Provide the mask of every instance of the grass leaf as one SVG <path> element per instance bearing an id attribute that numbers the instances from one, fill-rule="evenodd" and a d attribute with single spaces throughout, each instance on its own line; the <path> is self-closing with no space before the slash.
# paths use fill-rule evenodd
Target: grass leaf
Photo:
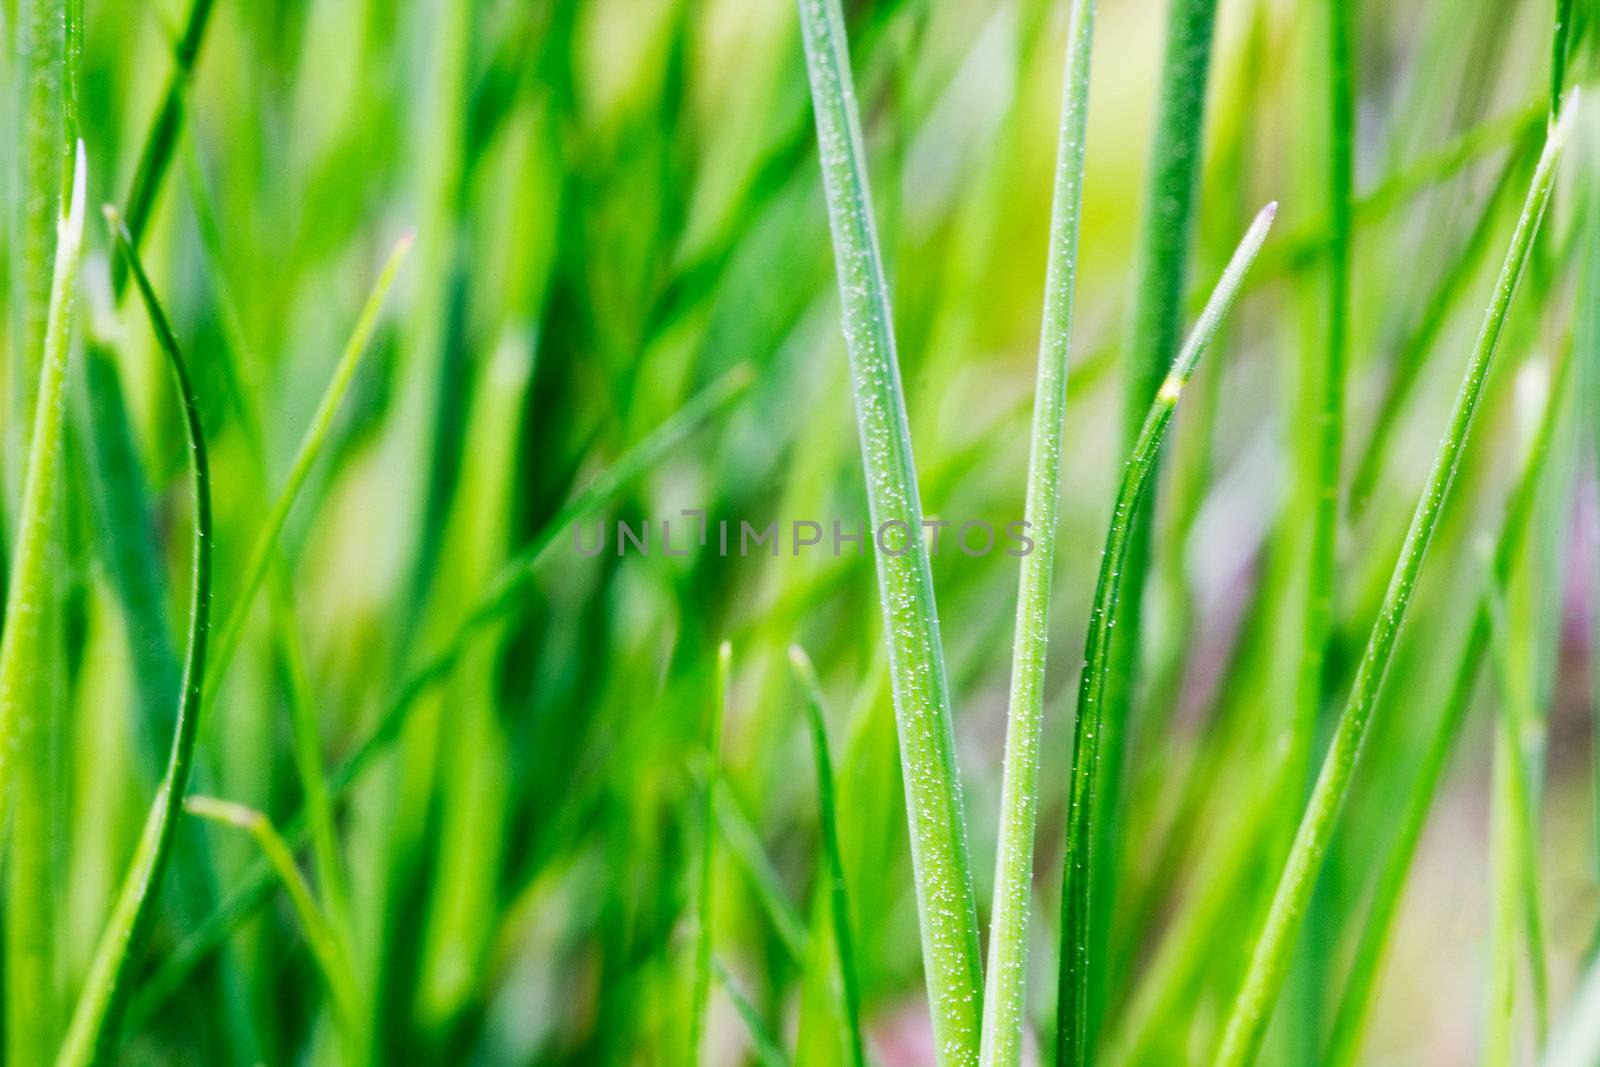
<path id="1" fill-rule="evenodd" d="M 900 530 L 902 544 L 875 553 L 884 633 L 890 649 L 890 674 L 900 740 L 925 972 L 937 1060 L 941 1066 L 974 1063 L 978 1058 L 982 992 L 982 971 L 972 873 L 954 742 L 950 695 L 888 297 L 867 183 L 865 154 L 839 0 L 800 0 L 799 6 L 835 260 L 872 529 L 885 538 Z"/>
<path id="2" fill-rule="evenodd" d="M 60 662 L 62 595 L 64 416 L 68 357 L 83 235 L 86 165 L 81 145 L 77 152 L 71 198 L 66 215 L 58 223 L 34 414 L 6 600 L 4 633 L 0 638 L 0 826 L 4 826 L 8 803 L 17 798 L 11 814 L 13 845 L 9 865 L 11 891 L 7 899 L 6 983 L 7 1055 L 17 1063 L 45 1062 L 56 1034 L 55 888 L 53 807 L 60 789 L 54 771 L 65 697 L 56 670 Z"/>
<path id="3" fill-rule="evenodd" d="M 798 646 L 791 646 L 789 652 L 792 669 L 803 690 L 816 768 L 819 810 L 819 824 L 830 894 L 829 905 L 840 972 L 839 976 L 845 1031 L 842 1037 L 848 1052 L 846 1063 L 849 1067 L 864 1067 L 866 1061 L 861 1021 L 860 985 L 843 857 L 840 845 L 835 799 L 834 775 L 826 731 L 825 703 L 819 679 L 807 654 Z"/>
<path id="4" fill-rule="evenodd" d="M 1276 212 L 1276 203 L 1263 207 L 1244 236 L 1153 401 L 1126 465 L 1111 519 L 1091 611 L 1077 702 L 1063 880 L 1061 968 L 1057 1010 L 1058 1064 L 1078 1066 L 1092 1061 L 1089 1021 L 1091 891 L 1094 884 L 1094 831 L 1108 678 L 1111 668 L 1110 643 L 1119 618 L 1124 565 L 1131 542 L 1131 530 L 1156 464 L 1156 458 L 1183 390 L 1237 295 L 1244 276 L 1266 238 Z"/>
<path id="5" fill-rule="evenodd" d="M 711 977 L 714 846 L 716 835 L 715 800 L 720 774 L 723 722 L 729 697 L 731 665 L 731 644 L 724 640 L 718 648 L 715 673 L 716 681 L 705 734 L 707 774 L 703 790 L 699 884 L 696 896 L 696 927 L 692 975 L 688 1063 L 703 1064 L 702 1047 Z"/>
<path id="6" fill-rule="evenodd" d="M 1230 1015 L 1218 1055 L 1218 1067 L 1240 1067 L 1253 1061 L 1284 979 L 1290 954 L 1343 804 L 1377 696 L 1424 559 L 1450 489 L 1511 300 L 1550 194 L 1557 165 L 1576 111 L 1576 93 L 1566 103 L 1562 120 L 1553 128 L 1535 173 L 1442 441 L 1408 531 L 1349 696 L 1281 876 L 1239 994 Z"/>
<path id="7" fill-rule="evenodd" d="M 598 475 L 532 538 L 517 556 L 508 561 L 447 641 L 403 680 L 368 731 L 329 778 L 330 800 L 336 804 L 391 745 L 420 697 L 447 677 L 468 647 L 490 627 L 506 618 L 523 602 L 541 562 L 562 535 L 615 500 L 622 490 L 653 468 L 707 422 L 748 389 L 753 381 L 751 367 L 742 363 L 700 393 Z M 263 863 L 254 866 L 206 919 L 180 941 L 130 1004 L 130 1017 L 142 1019 L 171 996 L 239 922 L 259 908 L 272 890 L 273 872 Z M 308 827 L 299 816 L 285 825 L 285 837 L 297 848 L 305 838 Z"/>
<path id="8" fill-rule="evenodd" d="M 180 396 L 193 481 L 194 526 L 189 621 L 182 685 L 168 764 L 106 926 L 101 935 L 57 1062 L 62 1067 L 77 1067 L 103 1059 L 113 1046 L 130 976 L 154 917 L 154 907 L 171 853 L 181 801 L 189 785 L 198 734 L 209 628 L 212 527 L 210 471 L 198 404 L 184 356 L 117 212 L 108 206 L 106 213 L 114 238 L 128 262 Z"/>
<path id="9" fill-rule="evenodd" d="M 1421 760 L 1415 766 L 1393 840 L 1381 864 L 1345 982 L 1324 1061 L 1328 1067 L 1351 1067 L 1355 1062 L 1382 966 L 1392 941 L 1391 932 L 1413 858 L 1447 762 L 1462 731 L 1491 641 L 1488 588 L 1481 596 L 1473 626 L 1459 658 L 1451 687 Z M 1496 540 L 1489 582 L 1505 582 L 1526 538 L 1538 487 L 1544 477 L 1561 406 L 1571 380 L 1571 348 L 1563 351 L 1541 418 L 1518 481 L 1508 502 Z"/>
<path id="10" fill-rule="evenodd" d="M 392 250 L 363 308 L 291 464 L 290 471 L 265 520 L 250 553 L 235 601 L 220 627 L 210 677 L 206 679 L 207 702 L 214 700 L 241 636 L 255 596 L 265 578 L 288 516 L 326 441 L 334 419 L 371 340 L 386 297 L 413 241 L 408 233 Z"/>
<path id="11" fill-rule="evenodd" d="M 1075 0 L 1070 8 L 1066 70 L 1064 80 L 1024 519 L 1034 547 L 1020 562 L 995 877 L 980 1059 L 986 1067 L 1016 1067 L 1021 1061 L 1026 1009 L 1026 984 L 1037 814 L 1039 749 L 1042 728 L 1051 588 L 1061 491 L 1062 443 L 1082 195 L 1088 99 L 1095 6 L 1093 0 Z"/>

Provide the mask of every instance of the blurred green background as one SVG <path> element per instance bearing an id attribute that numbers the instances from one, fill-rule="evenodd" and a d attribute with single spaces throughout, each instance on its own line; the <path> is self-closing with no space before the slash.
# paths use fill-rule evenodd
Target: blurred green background
<path id="1" fill-rule="evenodd" d="M 147 263 L 195 367 L 214 464 L 218 606 L 230 609 L 255 535 L 390 247 L 416 234 L 378 332 L 284 535 L 282 597 L 263 596 L 205 723 L 196 790 L 250 805 L 287 828 L 302 804 L 287 703 L 301 670 L 330 768 L 355 751 L 412 672 L 455 650 L 338 809 L 349 935 L 378 1063 L 682 1063 L 715 646 L 732 641 L 734 671 L 717 796 L 710 1063 L 754 1062 L 745 1009 L 801 1063 L 840 1063 L 811 753 L 784 649 L 804 644 L 825 680 L 871 1060 L 889 1066 L 932 1062 L 898 764 L 871 556 L 577 553 L 560 509 L 628 449 L 732 369 L 749 366 L 754 382 L 584 520 L 655 522 L 700 507 L 713 519 L 864 521 L 865 502 L 796 11 L 786 0 L 205 0 L 192 78 L 177 74 L 188 1 L 86 0 L 80 99 L 91 203 L 124 203 L 151 123 L 175 77 L 181 128 L 143 243 Z M 1217 905 L 1218 873 L 1246 812 L 1298 801 L 1262 793 L 1276 725 L 1293 702 L 1304 508 L 1290 474 L 1305 440 L 1300 355 L 1320 343 L 1325 213 L 1321 15 L 1305 0 L 1221 0 L 1215 36 L 1190 284 L 1202 298 L 1255 208 L 1279 199 L 1278 227 L 1181 414 L 1163 468 L 1120 829 L 1104 1031 L 1108 1062 L 1190 1063 L 1212 1040 L 1275 869 L 1238 861 Z M 1005 524 L 1022 510 L 1065 29 L 1062 3 L 882 1 L 845 4 L 924 504 L 930 516 Z M 1345 484 L 1329 694 L 1342 697 L 1414 505 L 1545 129 L 1551 5 L 1480 0 L 1357 4 L 1356 202 Z M 61 812 L 58 873 L 63 1021 L 133 846 L 167 741 L 187 590 L 189 507 L 180 423 L 160 352 L 134 302 L 113 303 L 105 230 L 92 218 L 71 383 Z M 1400 799 L 1438 714 L 1481 586 L 1489 537 L 1571 336 L 1595 174 L 1593 123 L 1584 114 L 1393 670 L 1267 1059 L 1313 1063 Z M 1041 804 L 1033 985 L 1051 989 L 1071 706 L 1095 568 L 1122 459 L 1121 374 L 1166 7 L 1136 0 L 1102 6 L 1095 52 Z M 1599 916 L 1589 669 L 1597 550 L 1591 352 L 1582 344 L 1532 533 L 1507 594 L 1503 689 L 1535 708 L 1539 868 L 1553 1005 L 1574 990 Z M 202 921 L 258 860 L 250 838 L 188 820 L 124 1032 L 128 1063 L 338 1062 L 327 997 L 293 911 L 276 890 L 191 956 Z M 1470 1063 L 1489 986 L 1489 725 L 1500 691 L 1486 682 L 1421 846 L 1365 1047 L 1370 1063 Z M 945 550 L 934 559 L 982 916 L 988 913 L 1017 561 Z M 507 562 L 540 537 L 554 537 L 490 623 L 451 644 Z M 7 289 L 17 295 L 18 166 L 6 165 Z M 1581 3 L 1570 81 L 1593 75 L 1592 13 Z M 4 2 L 6 84 L 16 87 L 17 0 Z M 21 159 L 19 93 L 11 92 L 0 138 Z M 13 372 L 7 419 L 31 409 Z"/>

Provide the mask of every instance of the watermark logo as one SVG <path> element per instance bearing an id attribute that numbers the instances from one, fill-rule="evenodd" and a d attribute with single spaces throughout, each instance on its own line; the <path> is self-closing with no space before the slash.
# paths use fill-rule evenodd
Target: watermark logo
<path id="1" fill-rule="evenodd" d="M 679 558 L 710 551 L 721 557 L 827 555 L 836 558 L 849 554 L 862 555 L 869 549 L 890 556 L 903 556 L 917 546 L 911 525 L 898 519 L 875 524 L 811 519 L 769 520 L 759 525 L 746 519 L 710 519 L 703 509 L 684 509 L 675 519 L 647 518 L 637 522 L 597 520 L 574 522 L 572 529 L 572 547 L 579 556 L 590 558 L 612 551 L 616 556 L 656 554 Z M 1001 552 L 1016 559 L 1030 555 L 1035 547 L 1027 520 L 1014 520 L 997 526 L 981 519 L 959 522 L 948 519 L 924 519 L 920 524 L 921 540 L 930 556 L 949 551 L 975 558 Z"/>

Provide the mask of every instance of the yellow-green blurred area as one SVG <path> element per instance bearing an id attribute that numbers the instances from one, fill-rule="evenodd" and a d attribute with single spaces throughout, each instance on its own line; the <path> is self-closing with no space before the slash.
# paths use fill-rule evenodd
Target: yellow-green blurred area
<path id="1" fill-rule="evenodd" d="M 124 206 L 171 90 L 171 155 L 155 179 L 142 254 L 193 368 L 212 457 L 218 618 L 237 605 L 253 546 L 390 249 L 415 238 L 337 419 L 290 512 L 236 655 L 210 682 L 193 790 L 262 811 L 283 834 L 352 967 L 359 1019 L 340 1017 L 298 911 L 248 835 L 186 816 L 120 1026 L 119 1063 L 687 1064 L 701 843 L 714 834 L 706 1064 L 846 1063 L 813 755 L 787 648 L 805 647 L 824 684 L 869 1063 L 890 1067 L 934 1062 L 873 554 L 791 549 L 787 523 L 864 523 L 866 502 L 798 16 L 787 0 L 87 0 L 76 99 L 91 203 Z M 1138 629 L 1139 663 L 1115 815 L 1097 1064 L 1208 1063 L 1305 797 L 1272 771 L 1294 708 L 1311 506 L 1300 480 L 1313 414 L 1304 369 L 1326 334 L 1327 86 L 1323 0 L 1218 0 L 1186 287 L 1192 318 L 1257 208 L 1279 200 L 1277 225 L 1183 405 L 1163 455 Z M 1586 330 L 1600 143 L 1588 102 L 1520 288 L 1264 1050 L 1263 1064 L 1322 1063 L 1378 874 L 1453 686 L 1505 505 L 1570 351 L 1525 547 L 1494 596 L 1496 629 L 1388 937 L 1359 1063 L 1456 1065 L 1479 1061 L 1489 1015 L 1510 1011 L 1512 1063 L 1541 1063 L 1590 967 L 1600 907 L 1590 669 L 1600 558 L 1595 466 L 1600 334 Z M 1334 617 L 1316 752 L 1341 708 L 1448 414 L 1547 126 L 1553 2 L 1353 2 L 1356 109 L 1352 282 Z M 866 0 L 844 4 L 923 506 L 930 518 L 1003 527 L 1022 517 L 1066 35 L 1066 5 L 1052 0 Z M 191 508 L 180 412 L 145 312 L 113 282 L 108 233 L 91 210 L 69 376 L 54 707 L 61 710 L 54 823 L 55 978 L 40 998 L 63 1034 L 166 759 L 188 606 Z M 1094 53 L 1042 760 L 1026 1063 L 1052 1057 L 1062 845 L 1074 700 L 1091 594 L 1124 459 L 1124 375 L 1167 16 L 1163 0 L 1101 4 Z M 1018 560 L 945 543 L 933 561 L 981 921 L 990 913 Z M 32 275 L 22 244 L 27 0 L 3 0 L 6 422 L 6 558 L 10 556 L 32 395 L 20 313 Z M 1493 842 L 1495 717 L 1513 715 L 1533 820 L 1526 872 L 1504 877 Z M 628 451 L 742 367 L 751 376 L 638 471 Z M 333 787 L 334 855 L 314 857 L 303 819 L 308 757 Z M 726 638 L 733 658 L 720 767 L 706 758 L 716 648 Z M 1594 81 L 1596 10 L 1579 0 L 1566 84 Z M 785 529 L 780 551 L 718 551 L 717 522 Z M 296 752 L 294 702 L 315 715 L 314 752 Z M 1495 928 L 1512 909 L 1510 1008 Z M 616 523 L 652 530 L 649 551 L 621 550 Z M 198 24 L 192 76 L 177 59 Z"/>

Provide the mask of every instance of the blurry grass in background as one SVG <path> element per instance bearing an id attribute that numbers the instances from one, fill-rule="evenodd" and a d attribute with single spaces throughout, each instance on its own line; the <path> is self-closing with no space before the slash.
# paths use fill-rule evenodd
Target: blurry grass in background
<path id="1" fill-rule="evenodd" d="M 949 731 L 910 784 L 954 805 L 972 906 L 933 1008 L 965 1027 L 945 1062 L 975 1058 L 1000 825 L 1018 559 L 930 550 L 920 614 L 942 682 L 889 654 L 872 552 L 831 552 L 831 526 L 864 523 L 869 490 L 853 419 L 840 304 L 797 4 L 787 0 L 160 0 L 3 0 L 4 451 L 5 972 L 5 1062 L 52 1062 L 76 1013 L 105 1011 L 95 957 L 161 781 L 177 724 L 196 532 L 182 404 L 126 257 L 88 224 L 51 454 L 31 431 L 46 358 L 57 225 L 81 160 L 90 204 L 118 204 L 188 366 L 210 471 L 215 638 L 198 721 L 191 800 L 101 1031 L 78 1038 L 125 1062 L 650 1063 L 855 1063 L 924 1064 L 936 1058 L 892 692 L 921 678 Z M 1140 0 L 1095 11 L 1063 425 L 1053 575 L 1048 584 L 1031 892 L 1004 948 L 1025 1063 L 1054 1057 L 1063 857 L 1077 682 L 1102 545 L 1136 424 L 1255 209 L 1278 199 L 1278 221 L 1169 432 L 1123 578 L 1091 858 L 1082 1031 L 1092 1063 L 1211 1062 L 1242 988 L 1250 991 L 1261 1062 L 1593 1063 L 1600 894 L 1593 714 L 1600 625 L 1600 436 L 1600 150 L 1592 100 L 1583 103 L 1514 296 L 1495 282 L 1562 89 L 1596 79 L 1596 13 L 1585 3 Z M 1024 515 L 1035 398 L 1070 4 L 881 0 L 837 9 L 850 54 L 896 377 L 922 515 L 1001 528 Z M 1503 309 L 1498 347 L 1318 873 L 1267 941 L 1281 976 L 1250 966 L 1319 763 L 1336 731 L 1483 318 Z M 797 555 L 715 551 L 717 521 L 822 523 L 824 545 Z M 722 641 L 733 649 L 723 729 L 706 733 Z M 704 510 L 711 535 L 685 557 L 660 551 L 663 518 L 683 545 Z M 652 526 L 652 552 L 617 552 L 616 522 Z M 24 493 L 31 455 L 60 474 Z"/>

